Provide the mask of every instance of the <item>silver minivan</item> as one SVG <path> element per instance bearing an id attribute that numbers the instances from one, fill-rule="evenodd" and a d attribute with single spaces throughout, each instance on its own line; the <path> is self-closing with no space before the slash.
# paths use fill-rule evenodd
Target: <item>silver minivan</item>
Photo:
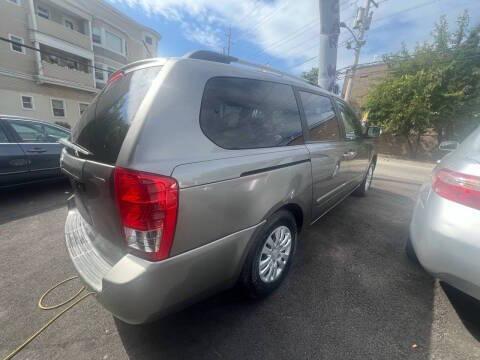
<path id="1" fill-rule="evenodd" d="M 336 96 L 293 76 L 227 56 L 207 51 L 197 51 L 181 58 L 153 59 L 134 63 L 115 72 L 75 126 L 62 154 L 61 167 L 71 180 L 75 195 L 70 199 L 65 231 L 67 249 L 78 273 L 102 305 L 121 320 L 134 324 L 144 323 L 219 291 L 239 284 L 252 297 L 263 297 L 275 290 L 285 278 L 292 263 L 300 231 L 317 220 L 352 192 L 362 196 L 369 190 L 377 157 L 371 140 L 379 134 L 379 128 L 364 128 L 348 105 Z"/>

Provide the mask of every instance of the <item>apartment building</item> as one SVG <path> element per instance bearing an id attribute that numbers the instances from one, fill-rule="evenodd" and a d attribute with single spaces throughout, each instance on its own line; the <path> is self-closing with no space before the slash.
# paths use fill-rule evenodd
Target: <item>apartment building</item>
<path id="1" fill-rule="evenodd" d="M 0 40 L 0 114 L 19 115 L 52 122 L 66 122 L 73 125 L 99 90 L 103 87 L 113 71 L 130 62 L 156 56 L 160 36 L 157 32 L 138 23 L 116 10 L 113 6 L 102 0 L 0 0 L 0 36 L 41 50 L 40 52 Z"/>
<path id="2" fill-rule="evenodd" d="M 364 105 L 368 94 L 372 87 L 382 81 L 388 74 L 388 66 L 384 63 L 379 63 L 375 64 L 361 65 L 356 70 L 350 96 L 350 103 L 358 109 L 361 109 Z M 346 91 L 347 85 L 351 78 L 351 71 L 347 71 L 342 90 L 342 96 L 344 96 Z"/>

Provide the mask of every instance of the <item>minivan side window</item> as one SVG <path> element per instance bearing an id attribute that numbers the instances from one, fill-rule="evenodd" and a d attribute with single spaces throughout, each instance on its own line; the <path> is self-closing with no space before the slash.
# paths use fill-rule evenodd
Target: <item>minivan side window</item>
<path id="1" fill-rule="evenodd" d="M 354 140 L 358 138 L 362 137 L 362 127 L 360 122 L 352 110 L 344 103 L 338 100 L 336 100 L 341 119 L 344 126 L 345 132 L 345 138 L 348 140 Z"/>
<path id="2" fill-rule="evenodd" d="M 309 132 L 309 140 L 314 141 L 337 141 L 340 137 L 340 133 L 337 119 L 333 105 L 329 97 L 302 91 L 299 92 Z"/>
<path id="3" fill-rule="evenodd" d="M 250 79 L 223 77 L 209 79 L 206 85 L 202 101 L 200 117 L 200 125 L 205 135 L 218 146 L 227 149 L 249 149 L 304 144 L 299 111 L 292 86 L 272 82 Z"/>

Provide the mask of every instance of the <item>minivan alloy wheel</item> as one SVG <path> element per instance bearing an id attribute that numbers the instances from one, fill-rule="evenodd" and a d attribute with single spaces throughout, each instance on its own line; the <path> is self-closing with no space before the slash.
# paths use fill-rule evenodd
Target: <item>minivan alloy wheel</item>
<path id="1" fill-rule="evenodd" d="M 290 229 L 283 225 L 281 225 L 274 229 L 269 235 L 261 251 L 258 269 L 260 278 L 263 282 L 268 283 L 272 282 L 278 279 L 282 273 L 289 259 L 291 251 L 292 241 L 292 235 Z"/>

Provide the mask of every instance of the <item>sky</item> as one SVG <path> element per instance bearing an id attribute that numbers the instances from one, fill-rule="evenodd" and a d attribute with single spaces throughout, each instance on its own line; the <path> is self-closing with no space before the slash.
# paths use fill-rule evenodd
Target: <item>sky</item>
<path id="1" fill-rule="evenodd" d="M 266 64 L 275 68 L 297 75 L 317 65 L 319 24 L 319 9 L 318 0 L 108 0 L 119 10 L 141 23 L 154 29 L 161 34 L 157 56 L 162 57 L 180 56 L 193 50 L 206 49 L 222 52 L 226 46 L 228 30 L 231 26 L 231 55 L 260 64 Z M 360 63 L 380 60 L 382 55 L 398 51 L 404 42 L 410 50 L 419 42 L 430 40 L 434 24 L 442 14 L 446 16 L 452 29 L 456 24 L 456 18 L 467 8 L 469 12 L 471 25 L 480 24 L 480 0 L 378 0 L 378 8 L 373 8 L 373 18 L 371 26 L 366 36 L 366 44 L 362 49 Z M 346 49 L 345 42 L 351 37 L 345 28 L 341 30 L 337 59 L 337 70 L 353 63 L 353 50 Z M 340 0 L 340 17 L 348 26 L 352 26 L 358 6 L 364 6 L 365 0 Z"/>

